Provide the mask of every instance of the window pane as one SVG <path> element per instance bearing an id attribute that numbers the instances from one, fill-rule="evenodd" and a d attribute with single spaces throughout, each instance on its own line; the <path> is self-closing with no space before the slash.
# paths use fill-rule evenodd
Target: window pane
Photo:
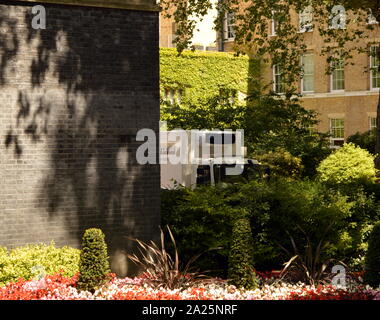
<path id="1" fill-rule="evenodd" d="M 379 65 L 379 61 L 377 53 L 378 46 L 374 46 L 372 47 L 371 48 L 371 58 L 370 56 L 371 64 L 371 82 L 372 88 L 380 88 L 380 78 Z"/>
<path id="2" fill-rule="evenodd" d="M 303 91 L 307 92 L 311 92 L 314 91 L 314 77 L 312 76 L 305 76 L 303 80 Z"/>
<path id="3" fill-rule="evenodd" d="M 344 120 L 342 119 L 332 119 L 330 120 L 331 130 L 331 134 L 333 139 L 344 139 Z"/>
<path id="4" fill-rule="evenodd" d="M 234 21 L 234 14 L 232 13 L 226 13 L 226 20 L 225 18 L 226 23 L 225 25 L 226 37 L 227 39 L 231 39 L 235 38 Z"/>
<path id="5" fill-rule="evenodd" d="M 284 93 L 284 84 L 281 67 L 277 65 L 275 65 L 274 68 L 274 89 L 276 93 Z"/>
<path id="6" fill-rule="evenodd" d="M 345 77 L 344 64 L 344 60 L 333 61 L 332 81 L 332 90 L 344 90 L 345 88 Z"/>
<path id="7" fill-rule="evenodd" d="M 309 54 L 302 56 L 303 68 L 303 86 L 302 90 L 306 92 L 310 92 L 314 91 L 314 55 L 310 54 Z"/>
<path id="8" fill-rule="evenodd" d="M 372 130 L 376 128 L 377 128 L 377 118 L 375 117 L 370 117 L 369 125 L 369 129 Z"/>
<path id="9" fill-rule="evenodd" d="M 305 8 L 303 12 L 301 12 L 299 18 L 299 22 L 300 32 L 307 32 L 312 30 L 313 28 L 312 22 L 313 20 L 313 10 L 311 6 Z"/>
<path id="10" fill-rule="evenodd" d="M 277 13 L 276 11 L 272 11 L 272 23 L 271 27 L 272 31 L 272 35 L 276 35 L 279 27 L 279 21 L 277 17 L 276 18 Z"/>

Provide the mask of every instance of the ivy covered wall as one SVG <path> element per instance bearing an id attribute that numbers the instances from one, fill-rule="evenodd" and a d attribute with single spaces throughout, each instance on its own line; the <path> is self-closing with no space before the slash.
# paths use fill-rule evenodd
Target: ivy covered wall
<path id="1" fill-rule="evenodd" d="M 219 94 L 221 89 L 234 90 L 243 94 L 247 93 L 248 82 L 249 60 L 247 56 L 241 56 L 237 57 L 230 53 L 219 52 L 213 53 L 197 51 L 184 51 L 180 57 L 175 48 L 160 48 L 160 76 L 161 98 L 165 99 L 168 95 L 175 93 L 177 99 L 179 94 L 182 103 L 187 104 L 192 104 L 204 101 Z"/>

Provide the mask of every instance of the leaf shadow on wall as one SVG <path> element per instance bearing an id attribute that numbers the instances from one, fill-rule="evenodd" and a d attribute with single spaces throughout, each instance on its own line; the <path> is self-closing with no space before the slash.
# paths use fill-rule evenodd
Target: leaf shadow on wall
<path id="1" fill-rule="evenodd" d="M 48 21 L 46 30 L 35 30 L 31 28 L 31 6 L 22 7 L 25 13 L 23 24 L 29 27 L 25 37 L 26 43 L 30 46 L 37 44 L 31 54 L 29 73 L 28 85 L 18 89 L 17 116 L 8 130 L 4 142 L 6 149 L 14 148 L 14 156 L 18 159 L 23 159 L 23 145 L 30 143 L 48 145 L 49 170 L 43 179 L 39 197 L 41 210 L 47 209 L 51 221 L 60 216 L 65 217 L 67 231 L 79 244 L 84 230 L 91 227 L 101 228 L 106 234 L 112 254 L 126 248 L 126 237 L 138 237 L 147 241 L 159 228 L 159 189 L 149 178 L 160 173 L 157 166 L 144 167 L 137 164 L 135 153 L 138 146 L 135 140 L 136 131 L 144 122 L 144 116 L 151 115 L 153 120 L 144 124 L 158 127 L 159 106 L 158 89 L 158 60 L 154 48 L 156 44 L 156 34 L 148 29 L 156 27 L 153 20 L 145 24 L 141 23 L 141 33 L 131 34 L 127 27 L 142 19 L 140 13 L 131 11 L 127 14 L 116 10 L 85 9 L 78 7 L 57 7 L 46 5 Z M 22 51 L 19 45 L 21 34 L 15 29 L 21 21 L 7 20 L 0 16 L 0 25 L 7 25 L 10 32 L 5 38 L 1 32 L 0 43 L 4 48 L 1 55 L 0 76 L 0 86 L 6 86 L 9 63 Z M 141 76 L 141 70 L 153 70 Z M 121 20 L 124 24 L 119 26 Z"/>

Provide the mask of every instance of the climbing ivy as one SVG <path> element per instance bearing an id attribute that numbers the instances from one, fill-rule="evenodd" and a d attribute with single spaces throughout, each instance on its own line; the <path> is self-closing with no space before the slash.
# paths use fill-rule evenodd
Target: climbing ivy
<path id="1" fill-rule="evenodd" d="M 181 91 L 181 103 L 188 105 L 200 103 L 204 102 L 220 93 L 220 90 L 232 90 L 246 95 L 247 89 L 249 65 L 249 58 L 245 56 L 236 56 L 229 53 L 215 52 L 185 51 L 179 56 L 175 48 L 160 48 L 160 63 L 161 67 L 160 76 L 161 98 L 165 99 L 165 90 L 173 89 L 177 92 Z"/>

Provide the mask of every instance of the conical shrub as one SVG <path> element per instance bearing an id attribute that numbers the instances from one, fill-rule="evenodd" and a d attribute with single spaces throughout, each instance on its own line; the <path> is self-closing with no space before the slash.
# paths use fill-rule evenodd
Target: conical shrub
<path id="1" fill-rule="evenodd" d="M 257 281 L 253 266 L 253 241 L 250 223 L 249 219 L 246 217 L 238 218 L 234 223 L 232 235 L 232 241 L 230 249 L 228 264 L 228 276 L 230 284 L 234 285 L 239 288 L 254 289 L 257 287 Z"/>
<path id="2" fill-rule="evenodd" d="M 99 229 L 93 228 L 85 231 L 82 242 L 82 250 L 80 256 L 79 271 L 80 273 L 77 285 L 78 290 L 93 292 L 107 282 L 110 271 L 107 250 L 104 233 Z"/>
<path id="3" fill-rule="evenodd" d="M 374 288 L 378 288 L 380 285 L 380 222 L 375 224 L 375 225 L 372 231 L 369 239 L 368 248 L 365 259 L 365 267 L 364 282 Z"/>

